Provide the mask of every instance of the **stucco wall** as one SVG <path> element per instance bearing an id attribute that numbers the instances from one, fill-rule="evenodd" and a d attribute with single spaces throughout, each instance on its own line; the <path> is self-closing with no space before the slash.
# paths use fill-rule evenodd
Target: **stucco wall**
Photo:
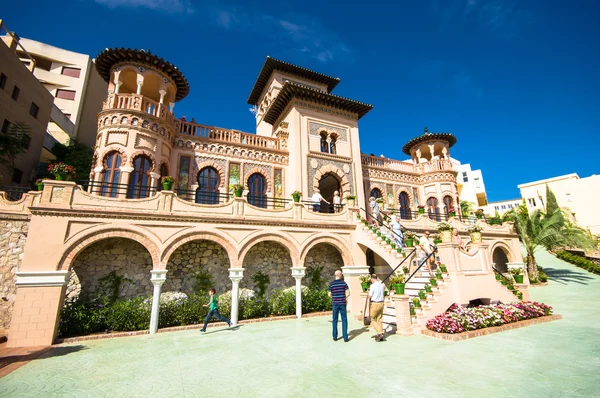
<path id="1" fill-rule="evenodd" d="M 9 328 L 12 315 L 12 311 L 16 297 L 16 273 L 20 267 L 29 227 L 29 220 L 9 219 L 0 219 L 0 335 L 4 335 Z"/>

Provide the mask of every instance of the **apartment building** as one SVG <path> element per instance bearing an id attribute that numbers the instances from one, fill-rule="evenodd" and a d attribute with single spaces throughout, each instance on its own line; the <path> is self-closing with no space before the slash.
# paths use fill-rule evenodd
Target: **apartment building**
<path id="1" fill-rule="evenodd" d="M 458 170 L 457 179 L 457 188 L 458 186 L 460 200 L 465 200 L 469 202 L 475 203 L 477 208 L 483 208 L 488 204 L 486 191 L 481 170 L 472 170 L 470 164 L 462 164 L 453 158 L 453 162 Z"/>

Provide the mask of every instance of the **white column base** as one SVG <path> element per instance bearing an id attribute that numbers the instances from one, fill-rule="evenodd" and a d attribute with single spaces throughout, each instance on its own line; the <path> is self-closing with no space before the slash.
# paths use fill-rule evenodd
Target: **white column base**
<path id="1" fill-rule="evenodd" d="M 230 268 L 229 273 L 230 280 L 232 281 L 232 296 L 230 320 L 232 325 L 238 325 L 239 309 L 239 283 L 243 277 L 244 268 Z"/>
<path id="2" fill-rule="evenodd" d="M 160 298 L 162 286 L 166 280 L 166 276 L 167 270 L 151 270 L 151 281 L 154 285 L 152 306 L 151 311 L 150 328 L 149 332 L 151 335 L 156 333 L 158 328 L 159 312 L 160 302 Z"/>

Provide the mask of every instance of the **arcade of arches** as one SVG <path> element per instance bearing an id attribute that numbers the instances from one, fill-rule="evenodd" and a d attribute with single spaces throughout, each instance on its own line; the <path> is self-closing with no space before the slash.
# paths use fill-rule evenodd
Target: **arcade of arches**
<path id="1" fill-rule="evenodd" d="M 127 299 L 139 296 L 151 296 L 153 287 L 151 281 L 152 259 L 147 249 L 136 241 L 124 238 L 108 238 L 94 243 L 77 254 L 72 265 L 72 271 L 67 288 L 67 297 L 72 300 L 83 294 L 90 298 L 100 294 L 100 281 L 112 271 L 126 279 L 122 283 L 118 298 Z M 162 288 L 162 292 L 182 292 L 189 294 L 196 290 L 196 275 L 202 272 L 210 275 L 211 284 L 220 292 L 231 290 L 232 284 L 229 278 L 230 261 L 226 250 L 218 243 L 208 240 L 193 240 L 178 247 L 169 258 L 166 267 L 168 272 L 166 280 Z M 293 263 L 288 249 L 282 244 L 271 241 L 263 241 L 252 246 L 243 259 L 244 276 L 240 286 L 255 290 L 255 285 L 252 278 L 259 270 L 268 275 L 270 280 L 267 292 L 280 288 L 294 287 L 295 281 L 291 274 Z M 307 268 L 322 266 L 322 277 L 328 280 L 332 279 L 334 272 L 344 266 L 342 257 L 338 249 L 327 243 L 318 243 L 308 251 L 303 265 Z"/>

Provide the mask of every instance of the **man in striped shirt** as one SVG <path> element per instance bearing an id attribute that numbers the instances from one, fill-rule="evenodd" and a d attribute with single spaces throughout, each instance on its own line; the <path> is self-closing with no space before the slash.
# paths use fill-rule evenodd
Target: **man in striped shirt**
<path id="1" fill-rule="evenodd" d="M 329 283 L 328 293 L 332 300 L 332 306 L 333 318 L 332 322 L 333 330 L 333 340 L 338 341 L 338 330 L 337 326 L 338 320 L 338 316 L 341 315 L 342 329 L 342 335 L 345 342 L 349 342 L 348 335 L 347 312 L 346 308 L 348 296 L 349 298 L 350 292 L 348 286 L 342 279 L 342 272 L 339 270 L 335 272 L 335 280 Z"/>

